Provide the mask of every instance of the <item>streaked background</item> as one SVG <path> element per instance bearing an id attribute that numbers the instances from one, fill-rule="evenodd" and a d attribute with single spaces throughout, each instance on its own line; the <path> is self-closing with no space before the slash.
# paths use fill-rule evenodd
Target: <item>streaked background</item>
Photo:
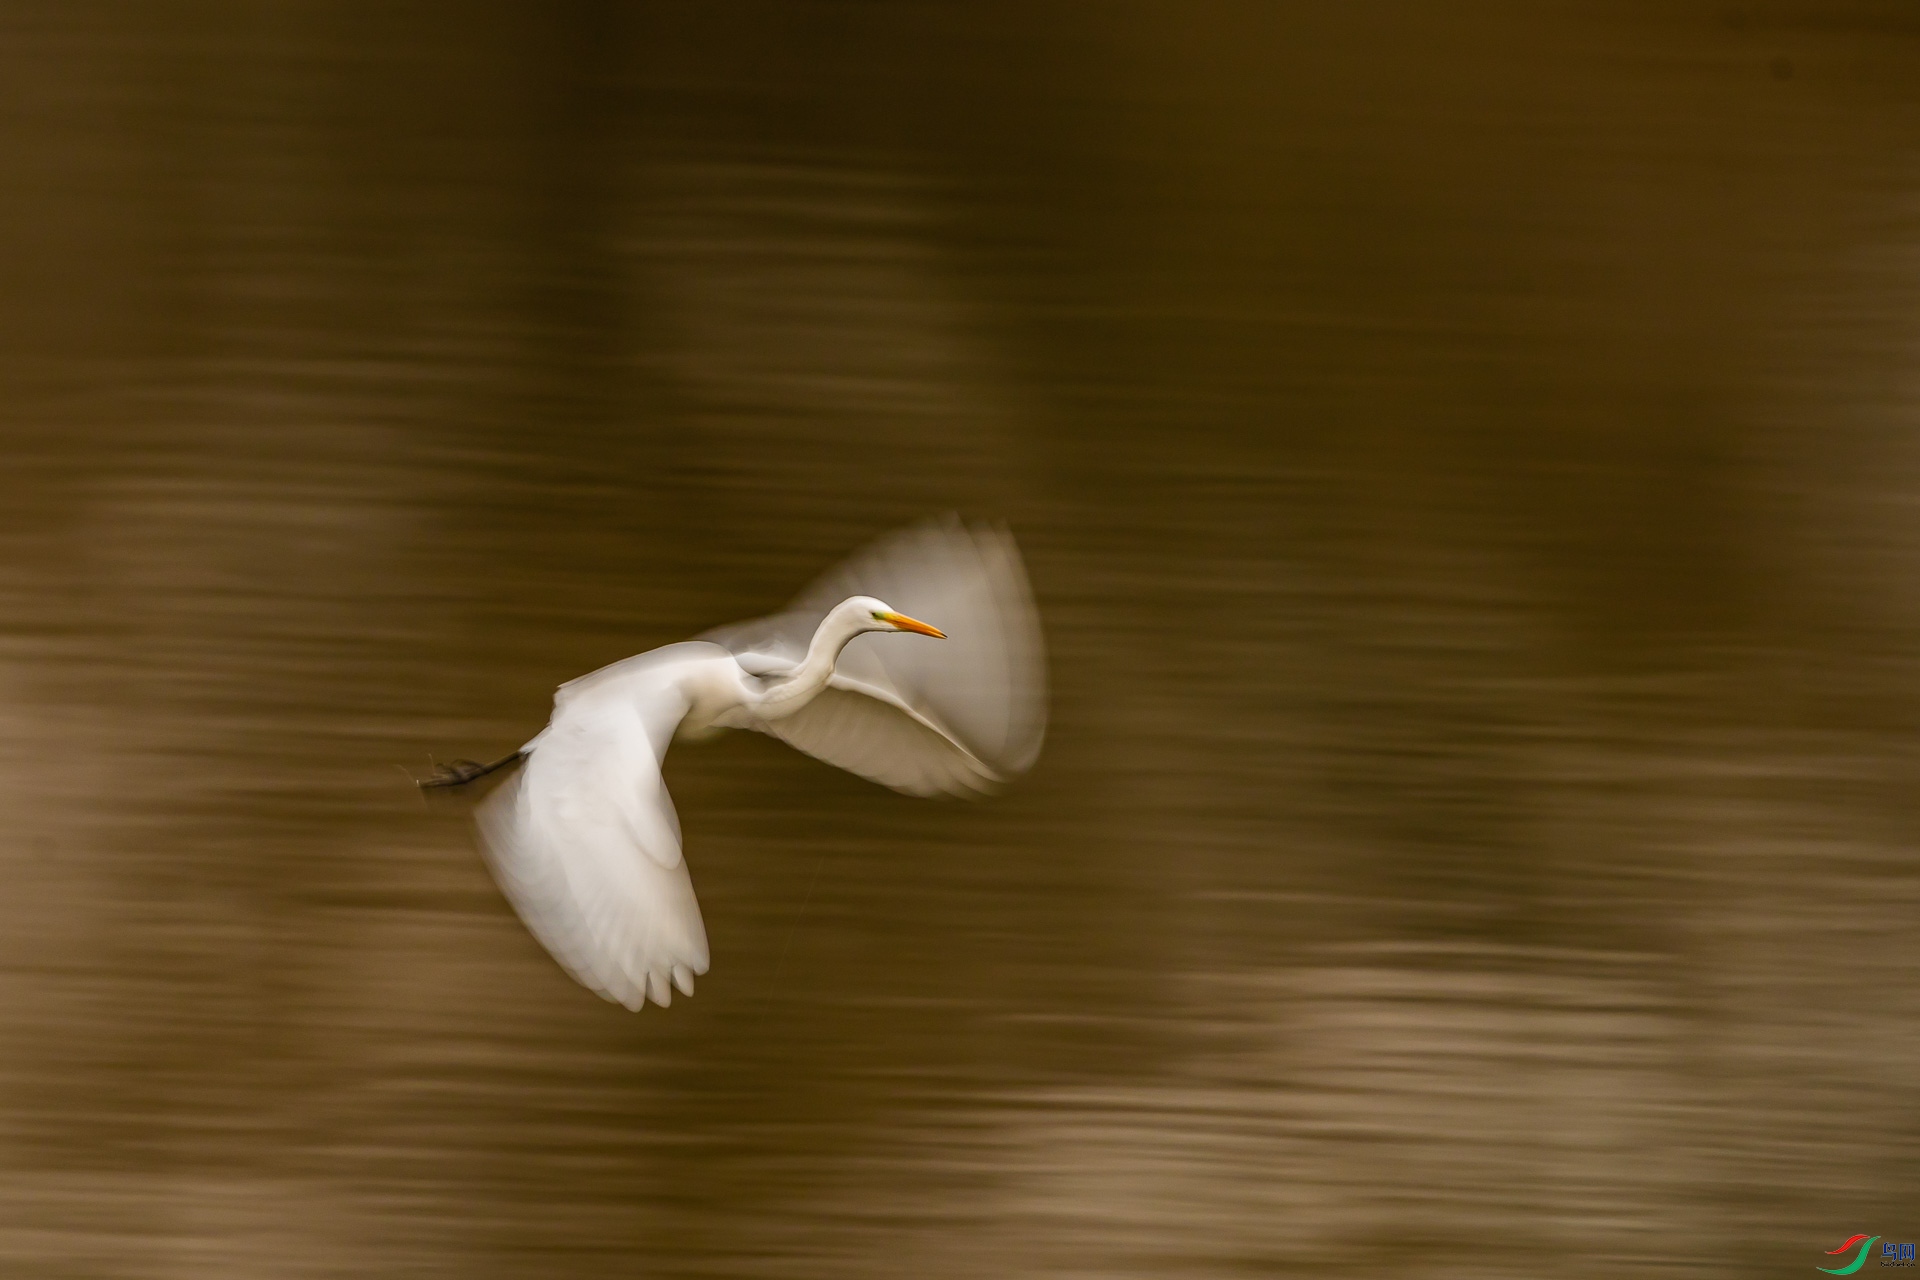
<path id="1" fill-rule="evenodd" d="M 1851 1233 L 1920 1234 L 1920 138 L 1920 22 L 1907 4 L 1379 5 L 1244 3 L 21 3 L 0 14 L 0 1271 L 10 1277 L 748 1277 L 1735 1276 L 1805 1273 Z M 1054 729 L 1034 776 L 982 807 L 906 800 L 748 734 L 677 751 L 668 767 L 716 957 L 697 999 L 633 1017 L 570 984 L 489 884 L 458 805 L 424 806 L 402 772 L 513 747 L 539 727 L 555 683 L 620 656 L 770 608 L 868 535 L 947 508 L 1011 521 L 1026 550 L 1051 643 Z"/>

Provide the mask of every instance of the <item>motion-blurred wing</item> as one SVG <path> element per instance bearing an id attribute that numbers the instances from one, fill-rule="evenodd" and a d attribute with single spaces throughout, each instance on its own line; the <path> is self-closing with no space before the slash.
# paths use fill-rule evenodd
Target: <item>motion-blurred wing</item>
<path id="1" fill-rule="evenodd" d="M 949 519 L 915 526 L 884 537 L 814 581 L 784 613 L 719 629 L 702 637 L 726 645 L 749 671 L 781 670 L 799 661 L 826 611 L 850 595 L 872 595 L 947 632 L 944 642 L 877 633 L 858 636 L 842 653 L 830 688 L 793 717 L 754 726 L 839 767 L 912 794 L 977 793 L 1028 768 L 1039 752 L 1046 721 L 1045 660 L 1038 616 L 1016 543 L 1008 530 Z"/>
<path id="2" fill-rule="evenodd" d="M 989 791 L 1004 779 L 938 727 L 874 690 L 850 685 L 837 677 L 800 712 L 777 721 L 755 724 L 760 729 L 818 758 L 879 783 L 913 795 L 976 795 Z"/>
<path id="3" fill-rule="evenodd" d="M 635 1011 L 649 998 L 664 1006 L 671 1000 L 670 984 L 690 995 L 693 975 L 706 972 L 710 958 L 702 918 L 682 855 L 677 817 L 660 773 L 660 760 L 687 707 L 682 694 L 641 664 L 626 670 L 614 669 L 563 688 L 550 725 L 528 746 L 528 757 L 516 774 L 483 801 L 475 814 L 494 876 L 530 930 L 576 980 Z"/>

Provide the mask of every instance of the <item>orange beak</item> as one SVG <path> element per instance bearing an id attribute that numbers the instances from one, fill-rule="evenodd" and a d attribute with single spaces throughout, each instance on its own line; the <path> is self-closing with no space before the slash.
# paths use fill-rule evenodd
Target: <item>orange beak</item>
<path id="1" fill-rule="evenodd" d="M 946 638 L 945 633 L 929 624 L 896 612 L 888 612 L 881 615 L 882 619 L 890 623 L 898 629 L 937 638 Z"/>

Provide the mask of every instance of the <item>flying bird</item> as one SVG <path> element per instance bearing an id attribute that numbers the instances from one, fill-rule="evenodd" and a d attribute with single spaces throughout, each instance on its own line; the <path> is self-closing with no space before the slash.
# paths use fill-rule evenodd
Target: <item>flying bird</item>
<path id="1" fill-rule="evenodd" d="M 620 661 L 560 686 L 548 726 L 518 751 L 488 765 L 461 760 L 419 783 L 426 788 L 461 787 L 496 771 L 513 770 L 474 810 L 482 846 L 495 878 L 531 932 L 578 982 L 631 1010 L 693 992 L 694 977 L 709 969 L 708 940 L 683 853 L 680 826 L 660 769 L 670 743 L 746 728 L 770 735 L 829 763 L 913 796 L 981 796 L 1029 767 L 1039 752 L 1046 721 L 1045 663 L 1038 616 L 1016 544 L 1005 528 L 948 519 L 897 530 L 825 573 L 778 614 L 721 628 Z"/>

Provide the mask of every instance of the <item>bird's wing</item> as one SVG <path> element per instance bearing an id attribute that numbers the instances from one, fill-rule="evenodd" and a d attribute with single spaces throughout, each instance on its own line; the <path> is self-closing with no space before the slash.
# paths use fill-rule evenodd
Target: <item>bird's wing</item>
<path id="1" fill-rule="evenodd" d="M 1045 658 L 1038 617 L 1017 545 L 1007 529 L 949 518 L 917 525 L 884 537 L 817 579 L 782 613 L 718 629 L 702 637 L 726 646 L 747 669 L 781 670 L 800 661 L 819 622 L 832 607 L 851 595 L 872 595 L 947 632 L 944 642 L 872 633 L 859 636 L 841 653 L 830 688 L 790 718 L 752 725 L 824 760 L 911 794 L 976 793 L 1029 767 L 1039 751 L 1046 724 Z"/>
<path id="2" fill-rule="evenodd" d="M 662 1006 L 671 1001 L 671 985 L 690 995 L 693 975 L 707 971 L 709 955 L 703 922 L 681 851 L 679 824 L 659 766 L 668 743 L 688 707 L 684 696 L 664 674 L 662 664 L 631 661 L 563 688 L 551 723 L 531 744 L 520 770 L 480 804 L 476 816 L 493 874 L 528 927 L 564 968 L 585 985 L 636 1011 L 649 997 Z"/>
<path id="3" fill-rule="evenodd" d="M 975 795 L 987 792 L 1004 779 L 938 725 L 879 690 L 837 676 L 805 708 L 789 717 L 751 725 L 820 759 L 884 785 L 914 795 Z"/>

